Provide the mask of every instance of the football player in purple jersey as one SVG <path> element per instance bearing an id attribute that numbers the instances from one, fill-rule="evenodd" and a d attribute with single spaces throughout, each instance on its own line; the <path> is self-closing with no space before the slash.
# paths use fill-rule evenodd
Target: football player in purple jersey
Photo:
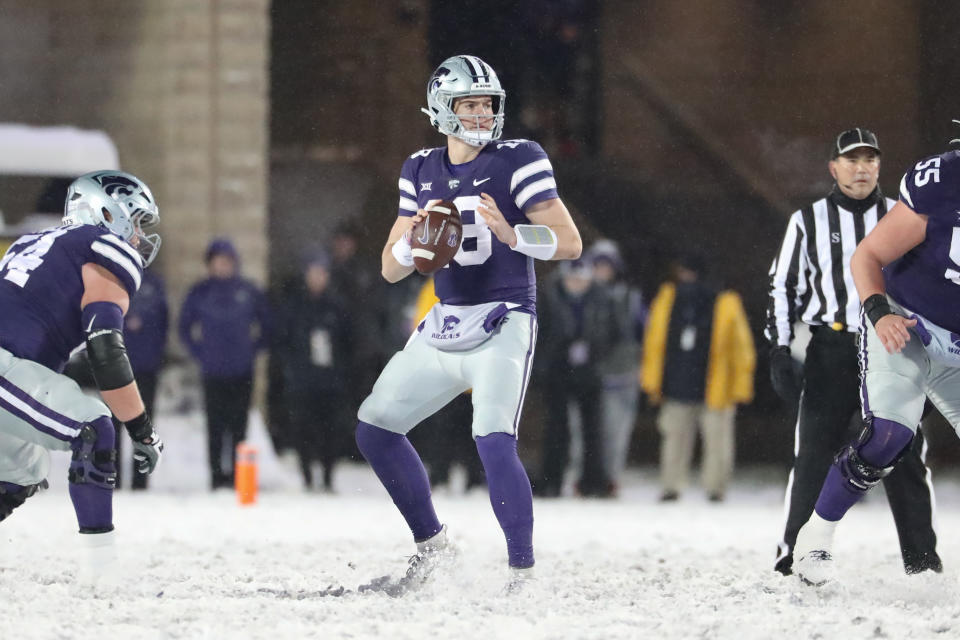
<path id="1" fill-rule="evenodd" d="M 0 418 L 0 521 L 45 484 L 50 462 L 48 450 L 73 451 L 69 472 L 69 491 L 75 510 L 82 542 L 89 548 L 94 572 L 100 562 L 109 562 L 113 554 L 112 494 L 116 483 L 115 432 L 111 413 L 124 423 L 133 443 L 135 464 L 140 472 L 151 473 L 159 462 L 163 446 L 143 405 L 124 345 L 123 318 L 141 282 L 144 267 L 153 260 L 161 243 L 158 235 L 143 232 L 158 222 L 158 209 L 148 186 L 134 176 L 120 171 L 98 171 L 78 177 L 68 188 L 63 225 L 17 239 L 0 261 Z M 103 401 L 84 394 L 76 383 L 61 373 L 72 351 L 84 345 Z"/>
<path id="2" fill-rule="evenodd" d="M 839 452 L 822 487 L 814 512 L 799 533 L 795 553 L 798 575 L 809 584 L 822 584 L 833 579 L 832 548 L 836 525 L 852 505 L 891 471 L 911 441 L 927 398 L 956 429 L 960 426 L 960 151 L 950 151 L 918 161 L 901 181 L 899 201 L 857 247 L 851 263 L 853 277 L 862 303 L 860 343 L 862 408 L 867 425 L 860 438 Z"/>
<path id="3" fill-rule="evenodd" d="M 493 69 L 476 56 L 460 55 L 445 60 L 428 79 L 426 113 L 435 129 L 446 136 L 446 146 L 418 151 L 405 160 L 400 174 L 398 215 L 390 231 L 382 253 L 382 276 L 394 283 L 414 272 L 409 234 L 431 200 L 453 200 L 462 216 L 463 240 L 454 260 L 434 275 L 438 301 L 402 350 L 389 361 L 358 412 L 357 444 L 409 525 L 418 551 L 396 589 L 401 590 L 418 585 L 452 549 L 432 503 L 429 483 L 423 464 L 405 435 L 415 426 L 466 390 L 471 388 L 474 413 L 472 431 L 487 478 L 493 510 L 505 535 L 512 583 L 518 584 L 531 575 L 534 559 L 532 541 L 533 518 L 531 486 L 517 453 L 518 424 L 530 372 L 537 330 L 534 261 L 576 259 L 583 249 L 579 232 L 558 194 L 550 160 L 538 144 L 527 140 L 500 140 L 504 119 L 505 94 Z"/>

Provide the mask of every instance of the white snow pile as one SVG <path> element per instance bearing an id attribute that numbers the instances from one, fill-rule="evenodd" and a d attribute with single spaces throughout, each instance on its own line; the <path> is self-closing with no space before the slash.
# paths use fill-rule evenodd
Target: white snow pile
<path id="1" fill-rule="evenodd" d="M 455 566 L 435 575 L 425 588 L 400 598 L 354 592 L 357 586 L 383 574 L 402 575 L 414 546 L 402 519 L 368 467 L 348 464 L 337 469 L 335 494 L 302 492 L 296 472 L 270 454 L 260 420 L 254 422 L 252 439 L 260 445 L 264 488 L 254 506 L 241 507 L 231 491 L 207 491 L 202 419 L 160 415 L 158 423 L 168 444 L 163 463 L 147 492 L 118 491 L 114 506 L 123 583 L 92 590 L 77 581 L 79 550 L 62 457 L 57 457 L 50 490 L 35 497 L 0 526 L 0 638 L 291 638 L 685 638 L 947 638 L 960 636 L 960 542 L 945 533 L 957 529 L 960 485 L 955 478 L 938 484 L 940 549 L 946 568 L 942 575 L 903 575 L 894 527 L 881 492 L 852 511 L 839 530 L 836 550 L 839 582 L 817 590 L 771 571 L 782 518 L 782 480 L 778 474 L 742 473 L 725 504 L 712 504 L 694 489 L 676 504 L 659 505 L 653 471 L 633 472 L 620 498 L 601 502 L 569 498 L 536 501 L 536 578 L 519 593 L 508 596 L 505 546 L 485 492 L 438 491 L 437 509 L 461 551 Z M 327 595 L 327 587 L 346 587 L 342 596 Z"/>

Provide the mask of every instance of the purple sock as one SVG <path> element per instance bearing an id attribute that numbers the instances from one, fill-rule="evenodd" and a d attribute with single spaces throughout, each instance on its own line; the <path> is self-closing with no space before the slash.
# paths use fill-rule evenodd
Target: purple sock
<path id="1" fill-rule="evenodd" d="M 816 513 L 826 520 L 834 522 L 840 520 L 843 516 L 866 492 L 854 489 L 843 475 L 836 463 L 829 468 L 827 476 L 817 500 L 815 507 Z"/>
<path id="2" fill-rule="evenodd" d="M 437 534 L 442 527 L 433 507 L 428 477 L 420 457 L 406 437 L 360 421 L 356 430 L 356 442 L 361 452 L 369 463 L 405 519 L 416 541 L 423 541 Z"/>
<path id="3" fill-rule="evenodd" d="M 873 418 L 868 440 L 853 445 L 862 460 L 876 467 L 885 468 L 909 445 L 914 435 L 912 430 L 901 424 L 881 418 Z M 835 462 L 831 466 L 815 506 L 816 513 L 827 521 L 839 521 L 852 506 L 865 494 L 867 489 L 861 489 L 851 484 L 850 479 L 845 476 L 842 463 Z"/>
<path id="4" fill-rule="evenodd" d="M 111 531 L 113 527 L 112 518 L 112 489 L 92 481 L 92 473 L 101 478 L 112 474 L 115 482 L 116 465 L 114 461 L 100 461 L 95 459 L 96 452 L 113 452 L 115 445 L 115 430 L 110 417 L 100 417 L 90 425 L 96 432 L 96 439 L 93 443 L 92 450 L 87 450 L 90 446 L 79 437 L 72 445 L 75 452 L 82 451 L 91 456 L 89 461 L 72 460 L 71 465 L 71 473 L 82 472 L 87 481 L 77 483 L 72 481 L 69 484 L 69 493 L 73 503 L 80 531 L 90 533 Z"/>
<path id="5" fill-rule="evenodd" d="M 493 510 L 506 537 L 509 565 L 518 568 L 530 567 L 534 565 L 532 537 L 533 529 L 533 513 L 531 484 L 517 453 L 517 440 L 512 434 L 494 433 L 476 439 L 477 448 L 485 470 Z"/>

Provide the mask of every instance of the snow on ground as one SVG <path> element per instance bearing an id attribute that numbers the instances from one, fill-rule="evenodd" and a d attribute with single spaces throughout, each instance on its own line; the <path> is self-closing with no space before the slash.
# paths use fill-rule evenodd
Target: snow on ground
<path id="1" fill-rule="evenodd" d="M 0 638 L 132 637 L 139 640 L 157 638 L 604 638 L 927 638 L 960 636 L 960 542 L 945 533 L 960 528 L 960 480 L 940 483 L 940 549 L 947 568 L 944 574 L 907 577 L 901 571 L 894 527 L 881 494 L 855 509 L 843 523 L 838 538 L 838 567 L 844 577 L 838 585 L 817 590 L 771 571 L 782 515 L 780 474 L 743 472 L 725 504 L 711 504 L 695 489 L 676 504 L 658 505 L 653 470 L 633 471 L 619 500 L 595 501 L 570 498 L 536 501 L 536 579 L 517 595 L 502 594 L 507 575 L 504 542 L 484 492 L 438 491 L 435 504 L 461 551 L 456 564 L 418 592 L 396 600 L 381 594 L 318 596 L 329 585 L 356 586 L 382 574 L 402 575 L 413 546 L 400 516 L 367 467 L 346 464 L 337 471 L 338 494 L 303 493 L 295 473 L 269 453 L 261 422 L 256 421 L 251 438 L 261 444 L 261 468 L 266 486 L 254 507 L 240 507 L 231 491 L 207 492 L 201 418 L 160 417 L 168 447 L 151 489 L 145 493 L 117 492 L 115 509 L 121 559 L 127 579 L 122 588 L 93 593 L 76 582 L 77 536 L 64 478 L 65 459 L 57 457 L 51 490 L 33 498 L 0 527 Z"/>

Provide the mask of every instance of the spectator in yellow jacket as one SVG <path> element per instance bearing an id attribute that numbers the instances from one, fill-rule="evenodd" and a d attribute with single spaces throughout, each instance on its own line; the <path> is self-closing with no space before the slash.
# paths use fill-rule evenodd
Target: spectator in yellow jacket
<path id="1" fill-rule="evenodd" d="M 703 262 L 698 256 L 682 257 L 675 266 L 673 280 L 662 285 L 651 306 L 644 339 L 640 384 L 652 403 L 661 405 L 657 426 L 661 434 L 660 471 L 662 490 L 661 501 L 675 501 L 686 486 L 694 447 L 695 428 L 698 423 L 703 441 L 702 484 L 711 501 L 722 501 L 732 474 L 734 459 L 734 423 L 736 404 L 752 402 L 755 351 L 749 326 L 739 295 L 731 290 L 717 291 L 702 280 Z"/>

